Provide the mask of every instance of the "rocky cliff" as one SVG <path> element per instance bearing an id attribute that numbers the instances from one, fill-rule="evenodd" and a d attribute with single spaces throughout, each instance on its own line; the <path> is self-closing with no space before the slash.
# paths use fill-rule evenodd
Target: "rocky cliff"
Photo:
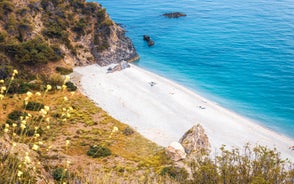
<path id="1" fill-rule="evenodd" d="M 87 2 L 84 0 L 0 0 L 0 56 L 1 63 L 6 62 L 13 62 L 30 66 L 59 61 L 64 63 L 69 66 L 85 65 L 96 63 L 103 65 L 120 62 L 122 60 L 132 61 L 139 59 L 131 40 L 125 36 L 125 31 L 118 25 L 111 20 L 103 7 L 97 3 Z"/>

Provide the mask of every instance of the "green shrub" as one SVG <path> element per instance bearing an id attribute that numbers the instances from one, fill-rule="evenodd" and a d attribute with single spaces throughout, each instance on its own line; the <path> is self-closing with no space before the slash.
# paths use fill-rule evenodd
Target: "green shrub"
<path id="1" fill-rule="evenodd" d="M 56 66 L 56 71 L 62 75 L 67 75 L 73 72 L 73 69 L 71 68 L 57 67 Z"/>
<path id="2" fill-rule="evenodd" d="M 44 109 L 44 104 L 43 104 L 36 102 L 30 102 L 32 101 L 28 102 L 29 103 L 25 106 L 25 110 L 38 111 L 42 109 L 43 107 Z"/>
<path id="3" fill-rule="evenodd" d="M 1 20 L 2 16 L 7 14 L 13 12 L 14 8 L 14 4 L 12 2 L 8 1 L 3 1 L 1 2 L 0 3 L 0 12 L 1 18 L 0 18 Z"/>
<path id="4" fill-rule="evenodd" d="M 0 32 L 0 43 L 5 42 L 5 41 L 7 37 L 7 33 L 5 32 Z"/>
<path id="5" fill-rule="evenodd" d="M 161 171 L 160 175 L 167 175 L 172 178 L 176 179 L 178 181 L 184 182 L 186 179 L 187 181 L 188 175 L 187 171 L 183 168 L 181 168 L 173 166 L 167 166 L 169 167 L 164 167 Z"/>
<path id="6" fill-rule="evenodd" d="M 128 127 L 127 127 L 123 130 L 123 134 L 127 136 L 131 135 L 135 132 L 134 131 L 132 128 Z"/>
<path id="7" fill-rule="evenodd" d="M 90 146 L 90 148 L 87 153 L 87 155 L 92 157 L 95 158 L 106 157 L 112 154 L 110 149 L 99 145 L 98 146 L 94 145 L 96 146 Z"/>
<path id="8" fill-rule="evenodd" d="M 66 179 L 70 176 L 69 175 L 68 171 L 63 168 L 57 168 L 53 171 L 52 175 L 54 179 L 54 180 L 59 181 L 63 181 L 61 180 Z"/>
<path id="9" fill-rule="evenodd" d="M 11 67 L 7 65 L 6 64 L 2 65 L 1 64 L 6 63 L 8 60 L 8 58 L 4 55 L 0 53 L 0 75 L 0 79 L 5 79 L 9 77 L 12 71 L 12 67 Z"/>
<path id="10" fill-rule="evenodd" d="M 56 61 L 62 58 L 62 57 L 55 54 L 55 52 L 52 47 L 51 47 L 43 40 L 39 38 L 35 39 L 20 43 L 10 43 L 4 46 L 4 51 L 10 56 L 17 62 L 21 64 L 35 65 L 38 64 L 45 64 L 50 61 Z"/>
<path id="11" fill-rule="evenodd" d="M 55 74 L 51 75 L 40 75 L 41 82 L 42 80 L 44 84 L 49 84 L 54 87 L 57 86 L 62 86 L 64 81 L 63 77 L 59 74 Z"/>
<path id="12" fill-rule="evenodd" d="M 65 85 L 67 86 L 67 90 L 70 91 L 76 91 L 77 89 L 77 88 L 72 82 L 68 81 L 68 83 L 67 81 Z"/>
<path id="13" fill-rule="evenodd" d="M 27 90 L 28 92 L 30 88 L 30 84 L 21 79 L 14 79 L 16 80 L 12 81 L 10 88 L 8 89 L 8 93 L 11 94 L 16 94 L 14 93 L 22 94 L 27 92 Z"/>
<path id="14" fill-rule="evenodd" d="M 25 116 L 28 114 L 26 113 L 21 111 L 16 110 L 12 111 L 12 112 L 8 114 L 8 117 L 10 120 L 17 121 L 19 120 L 21 116 Z"/>
<path id="15" fill-rule="evenodd" d="M 84 30 L 86 29 L 87 25 L 86 21 L 83 19 L 81 19 L 77 22 L 76 22 L 75 26 L 71 29 L 78 34 L 80 36 L 85 34 L 85 31 Z"/>

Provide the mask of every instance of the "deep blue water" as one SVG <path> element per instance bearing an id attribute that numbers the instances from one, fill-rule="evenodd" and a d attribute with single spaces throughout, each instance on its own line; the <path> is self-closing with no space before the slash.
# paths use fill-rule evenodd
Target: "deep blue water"
<path id="1" fill-rule="evenodd" d="M 246 117 L 256 120 L 265 126 L 278 132 L 294 138 L 294 0 L 233 0 L 224 0 L 220 1 L 204 0 L 99 0 L 100 4 L 102 4 L 115 22 L 123 24 L 127 32 L 127 36 L 131 38 L 141 58 L 137 65 L 148 70 L 173 80 L 228 108 Z M 169 19 L 160 15 L 174 11 L 185 12 L 188 16 L 176 19 Z M 143 34 L 149 34 L 156 44 L 149 48 L 142 38 Z"/>

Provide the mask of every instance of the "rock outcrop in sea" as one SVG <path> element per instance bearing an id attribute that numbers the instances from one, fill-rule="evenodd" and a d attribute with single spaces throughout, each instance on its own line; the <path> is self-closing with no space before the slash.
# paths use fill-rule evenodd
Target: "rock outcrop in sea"
<path id="1" fill-rule="evenodd" d="M 154 45 L 154 42 L 149 35 L 143 35 L 143 40 L 146 41 L 149 47 Z"/>
<path id="2" fill-rule="evenodd" d="M 178 12 L 173 12 L 169 13 L 166 13 L 162 15 L 169 18 L 177 18 L 185 16 L 188 16 L 184 13 Z"/>

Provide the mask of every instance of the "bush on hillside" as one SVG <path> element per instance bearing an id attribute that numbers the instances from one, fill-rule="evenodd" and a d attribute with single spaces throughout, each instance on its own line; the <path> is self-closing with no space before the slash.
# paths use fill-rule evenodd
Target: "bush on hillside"
<path id="1" fill-rule="evenodd" d="M 15 110 L 13 111 L 12 112 L 8 114 L 8 119 L 15 121 L 21 120 L 20 119 L 21 116 L 25 116 L 28 114 L 26 113 L 21 111 Z"/>
<path id="2" fill-rule="evenodd" d="M 185 169 L 173 166 L 167 166 L 169 167 L 165 167 L 161 170 L 160 175 L 167 175 L 172 178 L 173 178 L 178 181 L 183 182 L 188 179 L 188 174 L 186 170 Z"/>
<path id="3" fill-rule="evenodd" d="M 26 104 L 24 108 L 26 109 L 24 110 L 36 111 L 40 111 L 43 107 L 44 109 L 44 104 L 38 103 L 39 102 L 34 102 L 30 101 L 31 102 L 28 102 L 27 106 Z"/>
<path id="4" fill-rule="evenodd" d="M 9 13 L 13 12 L 14 8 L 14 4 L 12 2 L 8 1 L 4 1 L 0 2 L 0 19 L 3 19 L 1 18 Z"/>
<path id="5" fill-rule="evenodd" d="M 68 83 L 67 81 L 65 85 L 67 86 L 67 90 L 70 91 L 76 91 L 77 89 L 77 88 L 72 82 L 68 81 Z"/>
<path id="6" fill-rule="evenodd" d="M 50 61 L 55 61 L 59 60 L 63 57 L 61 56 L 56 54 L 53 48 L 48 45 L 45 41 L 39 38 L 35 39 L 20 43 L 10 43 L 4 46 L 4 51 L 14 60 L 20 64 L 34 65 L 39 64 L 45 64 Z"/>
<path id="7" fill-rule="evenodd" d="M 127 136 L 131 135 L 135 132 L 134 131 L 132 128 L 128 127 L 127 127 L 123 130 L 123 134 Z"/>
<path id="8" fill-rule="evenodd" d="M 60 74 L 56 74 L 48 75 L 44 74 L 39 76 L 41 81 L 46 85 L 49 84 L 54 88 L 52 89 L 56 89 L 56 86 L 62 86 L 64 81 L 64 79 Z"/>
<path id="9" fill-rule="evenodd" d="M 8 93 L 11 94 L 16 94 L 14 93 L 23 94 L 29 91 L 30 89 L 31 84 L 30 86 L 30 84 L 21 79 L 14 79 L 11 83 L 9 90 L 8 88 Z"/>
<path id="10" fill-rule="evenodd" d="M 57 66 L 55 70 L 62 75 L 67 75 L 73 72 L 73 69 L 71 68 L 58 67 Z"/>
<path id="11" fill-rule="evenodd" d="M 90 146 L 90 148 L 87 153 L 87 155 L 92 157 L 95 158 L 106 157 L 112 154 L 110 149 L 99 145 L 98 146 L 96 145 L 94 146 Z"/>
<path id="12" fill-rule="evenodd" d="M 55 169 L 54 170 L 52 174 L 52 175 L 54 179 L 54 180 L 58 181 L 62 181 L 63 179 L 67 179 L 69 176 L 69 172 L 63 168 L 60 167 Z"/>

